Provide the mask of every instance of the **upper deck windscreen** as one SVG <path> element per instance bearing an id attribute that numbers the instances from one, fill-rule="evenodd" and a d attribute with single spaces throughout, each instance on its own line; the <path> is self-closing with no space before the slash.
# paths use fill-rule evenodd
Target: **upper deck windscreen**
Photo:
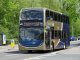
<path id="1" fill-rule="evenodd" d="M 21 13 L 21 18 L 20 16 L 21 20 L 43 20 L 43 11 L 41 10 L 23 10 Z"/>

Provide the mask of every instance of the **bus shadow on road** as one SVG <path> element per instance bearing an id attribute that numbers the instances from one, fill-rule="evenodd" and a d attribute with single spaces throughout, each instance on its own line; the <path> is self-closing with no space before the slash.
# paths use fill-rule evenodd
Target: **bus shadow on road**
<path id="1" fill-rule="evenodd" d="M 10 52 L 6 52 L 4 53 L 16 54 L 45 54 L 50 52 L 48 51 L 28 51 L 30 52 L 24 51 L 8 51 Z"/>
<path id="2" fill-rule="evenodd" d="M 65 49 L 57 49 L 53 51 L 9 51 L 4 53 L 15 54 L 43 54 L 50 53 L 63 50 Z"/>

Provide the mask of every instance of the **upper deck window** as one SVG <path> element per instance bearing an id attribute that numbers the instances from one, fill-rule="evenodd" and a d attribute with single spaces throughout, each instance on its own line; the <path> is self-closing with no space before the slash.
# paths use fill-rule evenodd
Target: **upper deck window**
<path id="1" fill-rule="evenodd" d="M 21 20 L 43 20 L 43 11 L 37 10 L 24 10 L 23 12 L 22 10 L 21 16 Z"/>

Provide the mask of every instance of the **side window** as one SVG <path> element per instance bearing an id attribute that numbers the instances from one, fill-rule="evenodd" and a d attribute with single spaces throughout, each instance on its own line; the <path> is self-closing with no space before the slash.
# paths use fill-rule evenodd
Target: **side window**
<path id="1" fill-rule="evenodd" d="M 61 31 L 59 31 L 58 35 L 61 40 Z"/>
<path id="2" fill-rule="evenodd" d="M 61 33 L 62 38 L 60 39 L 66 39 L 68 36 L 66 32 L 62 31 L 62 35 Z"/>
<path id="3" fill-rule="evenodd" d="M 65 23 L 68 24 L 69 20 L 68 22 L 68 18 L 69 17 L 65 16 Z"/>
<path id="4" fill-rule="evenodd" d="M 68 19 L 67 18 L 68 21 L 68 25 L 69 23 L 69 16 Z"/>
<path id="5" fill-rule="evenodd" d="M 64 39 L 68 38 L 68 33 L 66 32 L 64 32 Z"/>
<path id="6" fill-rule="evenodd" d="M 57 31 L 54 31 L 55 36 L 53 37 L 56 38 L 57 38 Z"/>
<path id="7" fill-rule="evenodd" d="M 53 18 L 53 13 L 54 12 L 50 11 L 50 18 Z"/>
<path id="8" fill-rule="evenodd" d="M 59 31 L 54 31 L 55 36 L 54 37 L 55 39 L 60 38 Z"/>
<path id="9" fill-rule="evenodd" d="M 66 23 L 67 24 L 68 24 L 67 17 L 65 17 Z"/>
<path id="10" fill-rule="evenodd" d="M 64 39 L 66 39 L 66 33 L 64 32 L 63 31 Z"/>
<path id="11" fill-rule="evenodd" d="M 52 18 L 53 20 L 53 12 L 48 10 L 46 12 L 46 19 L 49 20 Z"/>
<path id="12" fill-rule="evenodd" d="M 60 16 L 61 20 L 59 21 L 63 22 L 62 15 Z"/>
<path id="13" fill-rule="evenodd" d="M 46 19 L 49 20 L 50 18 L 50 13 L 47 9 L 46 14 Z"/>
<path id="14" fill-rule="evenodd" d="M 57 15 L 58 14 L 54 13 L 54 20 L 57 21 Z"/>
<path id="15" fill-rule="evenodd" d="M 62 15 L 58 14 L 58 21 L 60 22 L 61 21 L 61 17 L 60 16 Z"/>
<path id="16" fill-rule="evenodd" d="M 69 24 L 69 17 L 66 17 L 67 24 Z"/>
<path id="17" fill-rule="evenodd" d="M 52 34 L 51 33 L 51 38 L 54 39 L 55 33 L 54 35 L 54 30 L 51 30 Z"/>
<path id="18" fill-rule="evenodd" d="M 65 16 L 63 14 L 62 19 L 65 24 Z"/>
<path id="19" fill-rule="evenodd" d="M 66 16 L 64 16 L 64 23 L 66 23 Z"/>
<path id="20" fill-rule="evenodd" d="M 52 39 L 55 38 L 53 39 L 61 38 L 59 39 L 63 39 L 67 38 L 66 32 L 65 34 L 63 31 L 57 31 L 59 30 L 55 31 L 52 31 Z"/>
<path id="21" fill-rule="evenodd" d="M 62 30 L 61 35 L 61 39 L 64 39 L 64 34 Z"/>
<path id="22" fill-rule="evenodd" d="M 61 21 L 67 24 L 69 24 L 69 17 L 64 15 L 63 14 L 61 19 L 63 20 Z"/>

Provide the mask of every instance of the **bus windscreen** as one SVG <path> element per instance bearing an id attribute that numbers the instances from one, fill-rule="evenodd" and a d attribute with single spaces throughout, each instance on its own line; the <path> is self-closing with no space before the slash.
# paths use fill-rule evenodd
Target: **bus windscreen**
<path id="1" fill-rule="evenodd" d="M 21 19 L 24 20 L 43 20 L 43 11 L 35 10 L 26 10 L 22 11 L 21 15 Z"/>
<path id="2" fill-rule="evenodd" d="M 24 46 L 32 47 L 33 46 L 37 46 L 41 44 L 43 42 L 44 38 L 43 28 L 28 28 L 24 29 L 26 28 L 21 28 L 20 31 L 20 39 L 21 37 L 20 43 Z"/>

